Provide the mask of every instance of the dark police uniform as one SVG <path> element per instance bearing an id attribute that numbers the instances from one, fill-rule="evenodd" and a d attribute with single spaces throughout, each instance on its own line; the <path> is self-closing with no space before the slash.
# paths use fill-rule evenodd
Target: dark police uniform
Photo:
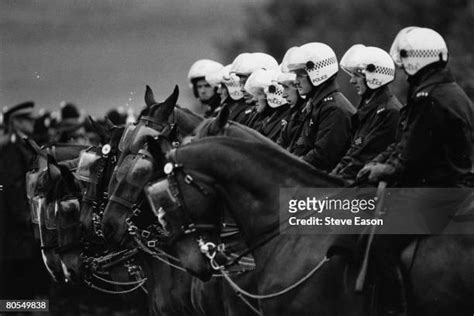
<path id="1" fill-rule="evenodd" d="M 282 129 L 277 141 L 277 144 L 289 151 L 290 151 L 290 145 L 295 143 L 302 129 L 304 121 L 304 115 L 305 103 L 303 98 L 299 98 L 298 102 L 291 108 L 288 118 L 282 121 Z"/>
<path id="2" fill-rule="evenodd" d="M 250 127 L 251 124 L 253 120 L 255 120 L 254 116 L 256 115 L 256 107 L 254 103 L 251 104 L 246 106 L 245 110 L 241 111 L 236 121 L 241 124 Z"/>
<path id="3" fill-rule="evenodd" d="M 265 136 L 275 142 L 277 142 L 281 132 L 282 128 L 286 125 L 290 115 L 291 111 L 289 104 L 284 104 L 279 107 L 272 110 L 271 115 L 263 120 L 261 125 L 258 131 Z"/>
<path id="4" fill-rule="evenodd" d="M 441 69 L 437 67 L 427 67 L 409 79 L 410 86 L 407 101 L 407 106 L 401 110 L 400 132 L 401 138 L 399 142 L 389 146 L 386 151 L 377 156 L 374 161 L 392 165 L 395 169 L 395 176 L 401 186 L 436 187 L 449 187 L 458 186 L 463 176 L 469 173 L 471 165 L 472 142 L 474 138 L 474 108 L 468 97 L 455 81 L 448 69 Z"/>
<path id="5" fill-rule="evenodd" d="M 354 107 L 338 89 L 335 79 L 332 79 L 314 93 L 310 94 L 306 103 L 304 111 L 304 121 L 301 132 L 298 136 L 296 142 L 290 145 L 290 152 L 300 157 L 317 168 L 327 172 L 331 171 L 341 159 L 350 144 L 352 124 L 351 120 L 356 111 Z"/>
<path id="6" fill-rule="evenodd" d="M 240 123 L 246 119 L 247 119 L 247 114 L 244 113 L 249 109 L 249 107 L 245 102 L 243 98 L 239 100 L 235 101 L 230 98 L 228 98 L 229 109 L 230 113 L 229 116 L 229 120 L 231 120 Z"/>
<path id="7" fill-rule="evenodd" d="M 436 63 L 419 71 L 415 76 L 409 77 L 410 86 L 408 91 L 407 104 L 400 112 L 399 141 L 389 146 L 386 151 L 377 156 L 373 161 L 392 165 L 395 170 L 393 175 L 398 185 L 406 189 L 400 189 L 400 197 L 395 196 L 393 201 L 388 202 L 387 221 L 394 231 L 403 231 L 408 224 L 415 224 L 428 230 L 424 234 L 437 234 L 441 233 L 464 199 L 469 197 L 470 192 L 445 189 L 435 195 L 425 188 L 444 188 L 460 186 L 463 176 L 471 170 L 471 145 L 473 137 L 474 109 L 470 100 L 454 79 L 449 71 Z M 399 254 L 416 236 L 406 235 L 376 235 L 373 245 L 373 255 L 384 289 L 381 297 L 388 309 L 401 311 L 403 291 L 396 267 L 399 261 Z M 398 216 L 404 217 L 402 221 L 389 221 L 391 217 L 395 218 Z M 403 197 L 408 191 L 410 199 Z"/>
<path id="8" fill-rule="evenodd" d="M 336 167 L 332 172 L 336 175 L 341 176 L 346 179 L 355 180 L 357 174 L 361 168 L 396 140 L 395 138 L 399 119 L 399 111 L 402 106 L 396 97 L 391 92 L 389 88 L 386 86 L 373 91 L 369 99 L 362 98 L 357 112 L 353 117 L 353 128 L 354 130 L 350 147 Z"/>
<path id="9" fill-rule="evenodd" d="M 273 113 L 273 109 L 268 106 L 266 106 L 266 108 L 262 111 L 264 112 L 257 112 L 256 107 L 254 107 L 247 122 L 246 123 L 247 126 L 257 131 L 261 132 L 261 129 L 265 121 L 270 118 Z"/>
<path id="10" fill-rule="evenodd" d="M 0 195 L 0 298 L 32 298 L 41 291 L 45 291 L 48 281 L 47 274 L 41 261 L 39 246 L 35 239 L 26 193 L 26 172 L 29 168 L 33 155 L 27 148 L 19 132 L 9 130 L 7 134 L 0 137 L 0 183 L 2 187 Z M 35 105 L 31 102 L 26 102 L 13 107 L 4 114 L 5 124 L 7 128 L 15 117 L 29 115 Z"/>

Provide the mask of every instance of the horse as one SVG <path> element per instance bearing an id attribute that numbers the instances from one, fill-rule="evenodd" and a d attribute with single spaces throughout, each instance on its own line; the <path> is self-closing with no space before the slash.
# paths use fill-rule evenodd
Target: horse
<path id="1" fill-rule="evenodd" d="M 253 313 L 237 296 L 233 295 L 233 290 L 225 284 L 223 285 L 221 279 L 217 279 L 212 283 L 203 283 L 199 280 L 193 278 L 191 296 L 195 313 L 206 315 L 245 315 L 249 313 Z M 122 160 L 122 165 L 118 164 L 117 170 L 117 174 L 121 174 L 122 181 L 117 181 L 113 195 L 119 199 L 113 199 L 109 202 L 103 216 L 107 216 L 107 208 L 119 208 L 130 217 L 130 204 L 119 202 L 124 200 L 137 204 L 137 200 L 143 199 L 142 192 L 144 184 L 151 176 L 156 177 L 155 173 L 156 169 L 152 172 L 145 172 L 139 177 L 142 184 L 131 185 L 125 181 L 123 173 L 128 171 L 128 168 L 133 168 L 130 161 Z M 188 113 L 178 108 L 175 112 L 178 118 L 177 122 L 178 130 L 189 134 L 191 129 L 195 130 L 198 123 L 204 124 L 205 120 L 193 118 L 194 114 L 187 119 L 191 124 L 187 123 L 188 128 L 178 128 L 185 123 Z M 160 113 L 171 113 L 171 105 L 167 101 L 158 107 L 153 108 L 155 103 L 151 89 L 147 87 L 145 98 L 145 102 L 151 109 L 147 112 L 156 119 L 157 115 L 152 113 L 154 111 Z M 143 133 L 137 132 L 138 137 L 145 139 L 146 136 L 153 136 L 157 134 L 148 129 L 148 133 Z M 223 291 L 231 293 L 228 295 L 223 295 L 224 301 L 215 300 L 216 295 L 220 295 Z M 262 135 L 252 133 L 250 137 L 255 137 L 261 141 L 267 141 Z M 238 128 L 232 126 L 230 135 L 235 135 L 235 129 L 242 134 L 246 134 Z M 238 280 L 243 280 L 248 279 L 247 275 L 240 275 Z M 137 156 L 138 160 L 134 158 L 137 163 L 141 161 L 146 164 L 145 160 Z M 124 229 L 130 229 L 129 224 L 125 223 Z M 218 118 L 223 120 L 224 116 L 221 114 Z M 162 115 L 160 121 L 164 120 L 165 115 Z M 140 150 L 138 156 L 144 155 Z M 180 112 L 183 119 L 179 120 Z M 228 120 L 228 111 L 225 120 Z M 133 139 L 133 144 L 137 141 Z M 162 107 L 169 110 L 163 110 Z M 123 172 L 119 171 L 123 168 Z"/>
<path id="2" fill-rule="evenodd" d="M 201 253 L 201 248 L 195 241 L 205 230 L 217 228 L 221 217 L 219 203 L 221 198 L 233 216 L 255 258 L 258 292 L 261 296 L 260 308 L 264 315 L 368 315 L 372 307 L 369 303 L 370 296 L 357 295 L 352 291 L 354 278 L 344 256 L 337 253 L 327 259 L 329 247 L 336 235 L 286 235 L 275 233 L 279 220 L 279 187 L 304 187 L 339 188 L 345 185 L 343 181 L 316 170 L 304 162 L 271 146 L 229 138 L 217 137 L 202 139 L 175 149 L 149 137 L 149 149 L 154 159 L 166 166 L 171 204 L 162 215 L 162 219 L 171 235 L 179 258 L 188 271 L 204 280 L 208 279 L 212 271 L 210 264 Z M 413 313 L 417 315 L 446 315 L 455 310 L 461 315 L 466 315 L 474 310 L 472 299 L 474 280 L 468 267 L 472 264 L 472 255 L 460 260 L 459 253 L 471 253 L 474 236 L 465 234 L 428 237 L 419 242 L 414 260 L 408 254 L 412 244 L 402 253 L 402 261 L 409 273 L 412 286 Z M 306 280 L 297 286 L 288 288 L 298 280 Z M 269 298 L 265 295 L 288 289 Z M 442 280 L 433 276 L 446 275 Z"/>
<path id="3" fill-rule="evenodd" d="M 31 219 L 34 225 L 35 235 L 40 239 L 42 257 L 46 268 L 52 278 L 58 282 L 64 281 L 64 277 L 59 257 L 54 250 L 57 246 L 57 233 L 56 228 L 48 224 L 45 216 L 50 212 L 54 212 L 54 205 L 53 200 L 50 194 L 53 184 L 61 175 L 53 172 L 48 168 L 48 161 L 59 159 L 63 165 L 73 168 L 76 159 L 79 154 L 86 146 L 79 145 L 57 144 L 51 144 L 40 148 L 32 139 L 26 139 L 29 148 L 35 156 L 29 171 L 27 173 L 27 193 L 30 204 L 31 215 Z"/>
<path id="4" fill-rule="evenodd" d="M 141 112 L 137 123 L 128 127 L 119 141 L 114 144 L 110 144 L 112 148 L 118 148 L 117 154 L 118 160 L 117 167 L 128 157 L 133 157 L 137 154 L 136 150 L 141 147 L 145 135 L 156 135 L 163 132 L 177 145 L 185 134 L 189 133 L 204 119 L 188 110 L 176 105 L 179 92 L 177 85 L 172 93 L 165 101 L 160 103 L 156 102 L 151 88 L 147 86 L 145 94 L 145 109 Z M 142 258 L 143 267 L 148 279 L 146 284 L 149 295 L 150 307 L 150 314 L 171 315 L 193 315 L 194 311 L 191 306 L 191 279 L 189 275 L 145 254 Z M 94 235 L 94 231 L 101 231 L 100 227 L 92 225 L 92 217 L 91 206 L 80 214 L 87 232 L 86 236 Z M 118 168 L 113 169 L 112 175 L 108 174 L 100 183 L 104 184 L 108 183 L 108 190 L 113 200 L 116 186 L 121 184 L 117 179 Z M 147 204 L 140 206 L 143 211 L 141 215 L 134 218 L 134 224 L 138 228 L 147 226 L 152 220 L 149 216 L 153 216 L 151 211 L 146 212 Z M 89 184 L 86 194 L 93 196 L 97 193 L 97 186 Z M 136 247 L 131 239 L 125 243 L 131 247 Z M 133 133 L 133 137 L 129 138 L 129 133 Z"/>

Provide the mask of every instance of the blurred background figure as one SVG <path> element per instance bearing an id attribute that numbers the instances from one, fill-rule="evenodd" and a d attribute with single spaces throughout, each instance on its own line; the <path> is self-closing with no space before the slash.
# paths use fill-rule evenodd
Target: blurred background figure
<path id="1" fill-rule="evenodd" d="M 32 136 L 36 143 L 41 146 L 50 143 L 53 131 L 52 132 L 52 127 L 53 119 L 50 112 L 43 109 L 41 109 L 38 116 L 34 119 L 34 123 L 33 134 Z"/>
<path id="2" fill-rule="evenodd" d="M 60 119 L 56 127 L 56 134 L 55 141 L 61 143 L 86 144 L 92 144 L 86 134 L 86 130 L 84 120 L 75 104 L 63 102 L 61 105 L 60 114 Z"/>
<path id="3" fill-rule="evenodd" d="M 119 126 L 125 125 L 127 123 L 128 113 L 124 110 L 123 106 L 118 108 L 109 110 L 105 115 L 114 125 Z"/>
<path id="4" fill-rule="evenodd" d="M 0 182 L 2 186 L 0 190 L 0 297 L 16 299 L 29 298 L 33 299 L 40 293 L 45 294 L 48 284 L 48 277 L 41 261 L 40 249 L 34 237 L 26 191 L 25 175 L 33 155 L 27 148 L 23 138 L 32 135 L 34 127 L 34 121 L 32 115 L 34 104 L 31 100 L 3 110 L 4 128 L 5 132 L 0 137 Z"/>

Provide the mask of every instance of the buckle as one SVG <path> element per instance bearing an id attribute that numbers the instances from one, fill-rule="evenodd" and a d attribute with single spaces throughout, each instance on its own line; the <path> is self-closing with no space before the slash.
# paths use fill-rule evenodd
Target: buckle
<path id="1" fill-rule="evenodd" d="M 147 247 L 151 248 L 155 248 L 156 246 L 156 240 L 152 240 L 147 242 Z"/>
<path id="2" fill-rule="evenodd" d="M 150 231 L 144 230 L 141 232 L 141 236 L 144 238 L 149 238 L 151 234 Z"/>
<path id="3" fill-rule="evenodd" d="M 187 173 L 184 179 L 187 184 L 191 184 L 193 182 L 193 178 L 188 174 Z"/>

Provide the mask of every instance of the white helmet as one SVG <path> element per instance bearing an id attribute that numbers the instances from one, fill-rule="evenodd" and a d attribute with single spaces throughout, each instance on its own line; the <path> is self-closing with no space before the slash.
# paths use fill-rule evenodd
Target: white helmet
<path id="1" fill-rule="evenodd" d="M 188 73 L 188 79 L 191 83 L 191 88 L 193 80 L 200 78 L 204 78 L 209 74 L 216 72 L 223 68 L 223 65 L 215 61 L 207 59 L 203 59 L 196 61 L 191 67 Z"/>
<path id="2" fill-rule="evenodd" d="M 416 27 L 407 27 L 400 31 L 395 38 L 390 50 L 390 54 L 396 64 L 401 67 L 410 75 L 414 75 L 421 69 L 430 64 L 441 61 L 448 62 L 448 51 L 447 46 L 442 36 L 432 29 Z"/>
<path id="3" fill-rule="evenodd" d="M 276 60 L 271 56 L 265 53 L 244 53 L 239 55 L 234 59 L 230 73 L 234 73 L 238 75 L 248 76 L 254 71 L 261 68 L 266 70 L 278 68 L 278 64 Z"/>
<path id="4" fill-rule="evenodd" d="M 389 54 L 380 48 L 374 47 L 367 47 L 361 44 L 354 45 L 345 53 L 340 62 L 341 68 L 349 74 L 361 73 L 364 74 L 367 86 L 371 89 L 376 89 L 389 83 L 395 79 L 395 66 L 393 61 Z"/>
<path id="5" fill-rule="evenodd" d="M 279 84 L 283 84 L 294 83 L 296 79 L 296 74 L 294 73 L 283 73 L 283 72 L 278 75 L 277 81 Z"/>
<path id="6" fill-rule="evenodd" d="M 288 56 L 294 51 L 298 49 L 299 48 L 295 46 L 290 48 L 289 48 L 285 54 L 280 65 L 280 68 L 281 72 L 285 73 L 289 73 L 290 72 L 288 68 Z"/>
<path id="7" fill-rule="evenodd" d="M 319 86 L 338 72 L 338 67 L 337 58 L 333 50 L 328 45 L 321 43 L 315 42 L 303 45 L 289 53 L 288 58 L 288 69 L 292 71 L 304 69 L 307 73 L 313 86 Z"/>
<path id="8" fill-rule="evenodd" d="M 264 69 L 257 69 L 250 75 L 245 85 L 245 89 L 251 94 L 255 96 L 258 89 L 262 89 L 266 96 L 268 105 L 273 108 L 276 108 L 286 103 L 286 100 L 282 97 L 283 93 L 283 88 L 277 81 L 278 76 L 281 74 L 279 70 L 275 69 L 266 70 Z"/>
<path id="9" fill-rule="evenodd" d="M 224 83 L 227 88 L 230 97 L 234 100 L 240 100 L 243 96 L 240 85 L 239 78 L 234 74 L 230 74 L 229 72 L 233 64 L 229 64 L 218 71 L 207 75 L 205 78 L 208 83 L 213 86 L 217 86 Z"/>

